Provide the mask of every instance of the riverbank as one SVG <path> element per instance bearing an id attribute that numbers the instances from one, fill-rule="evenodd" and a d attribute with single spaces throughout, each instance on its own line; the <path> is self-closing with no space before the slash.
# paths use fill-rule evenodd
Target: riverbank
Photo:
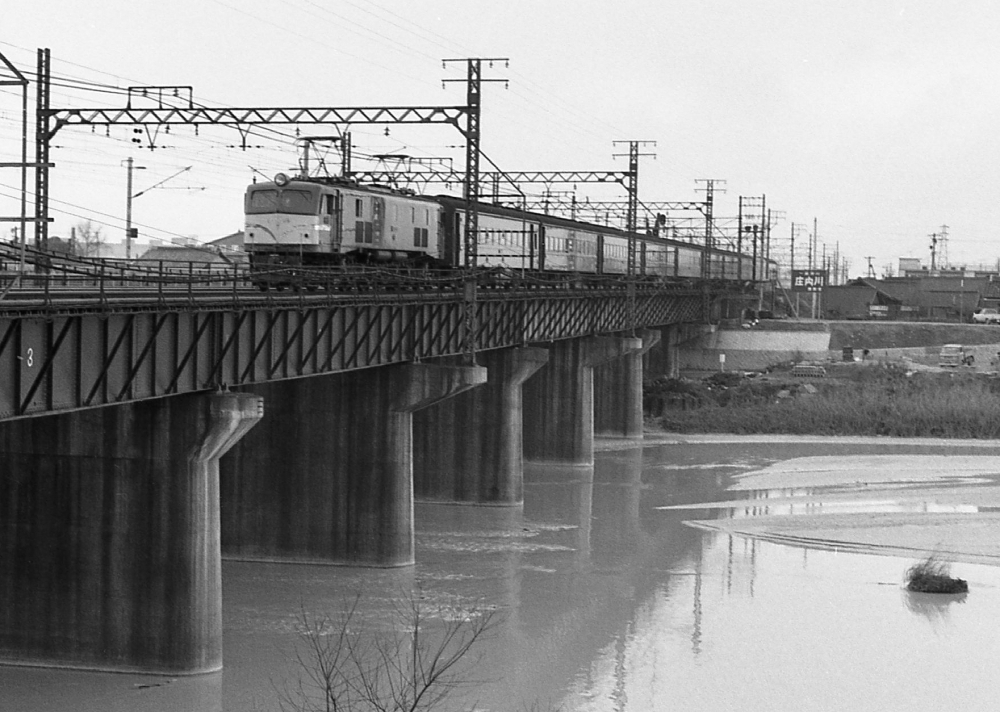
<path id="1" fill-rule="evenodd" d="M 656 379 L 645 384 L 644 401 L 651 428 L 675 433 L 797 434 L 1000 439 L 1000 410 L 997 406 L 1000 381 L 994 374 L 962 369 L 919 369 L 910 364 L 853 363 L 832 364 L 808 370 L 784 368 L 753 374 L 730 372 L 713 374 L 701 379 Z"/>
<path id="2" fill-rule="evenodd" d="M 994 455 L 1000 445 L 1000 377 L 967 369 L 914 368 L 912 364 L 826 364 L 824 377 L 795 377 L 787 368 L 760 375 L 716 374 L 704 379 L 651 384 L 649 406 L 663 409 L 647 423 L 647 443 L 772 443 L 777 447 L 790 443 L 823 445 L 831 442 L 879 447 L 908 445 L 947 446 L 960 452 L 939 457 L 882 455 L 851 460 L 805 457 L 749 472 L 729 487 L 733 499 L 692 504 L 691 509 L 725 510 L 721 517 L 696 517 L 689 525 L 721 533 L 804 548 L 894 556 L 917 559 L 932 553 L 946 560 L 1000 566 L 1000 457 Z"/>
<path id="3" fill-rule="evenodd" d="M 956 343 L 965 345 L 980 364 L 995 363 L 1000 346 L 1000 330 L 996 326 L 959 323 L 925 322 L 791 320 L 764 320 L 754 323 L 726 320 L 685 343 L 680 362 L 681 371 L 761 370 L 785 361 L 841 361 L 844 349 L 850 349 L 857 357 L 867 351 L 871 358 L 882 360 L 908 360 L 927 365 L 935 365 L 942 344 Z"/>
<path id="4" fill-rule="evenodd" d="M 664 435 L 650 431 L 646 447 L 665 445 L 772 444 L 778 448 L 794 445 L 873 447 L 873 454 L 850 457 L 823 455 L 794 458 L 737 474 L 727 489 L 727 498 L 712 501 L 694 502 L 666 507 L 671 510 L 690 510 L 697 518 L 686 522 L 689 526 L 747 538 L 803 548 L 919 559 L 930 553 L 949 561 L 1000 566 L 1000 440 L 967 440 L 796 436 Z M 884 448 L 914 446 L 949 447 L 949 454 L 893 454 Z M 711 518 L 703 517 L 706 510 L 719 513 Z"/>

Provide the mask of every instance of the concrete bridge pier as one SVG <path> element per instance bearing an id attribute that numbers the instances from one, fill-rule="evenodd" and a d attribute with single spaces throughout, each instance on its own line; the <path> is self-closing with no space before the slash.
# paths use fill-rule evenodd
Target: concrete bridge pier
<path id="1" fill-rule="evenodd" d="M 634 447 L 605 454 L 595 466 L 594 474 L 593 521 L 592 542 L 595 559 L 611 566 L 620 565 L 630 557 L 639 553 L 643 538 L 640 520 L 642 489 L 643 447 Z"/>
<path id="2" fill-rule="evenodd" d="M 676 324 L 658 329 L 661 336 L 658 345 L 644 353 L 644 374 L 653 377 L 665 376 L 669 378 L 677 378 L 680 374 L 680 345 L 685 337 L 684 325 Z"/>
<path id="3" fill-rule="evenodd" d="M 660 332 L 653 330 L 642 330 L 636 334 L 642 341 L 642 347 L 594 368 L 594 408 L 595 434 L 605 437 L 617 437 L 642 440 L 643 434 L 644 417 L 643 410 L 643 367 L 644 355 L 662 340 Z"/>
<path id="4" fill-rule="evenodd" d="M 257 385 L 252 390 L 268 399 L 268 412 L 257 432 L 222 461 L 222 547 L 226 557 L 371 566 L 398 566 L 414 564 L 412 427 L 413 413 L 487 381 L 486 368 L 405 364 L 338 374 Z"/>
<path id="5" fill-rule="evenodd" d="M 594 367 L 643 348 L 642 339 L 635 337 L 600 336 L 554 342 L 549 346 L 549 366 L 524 386 L 524 454 L 526 459 L 536 461 L 550 461 L 581 465 L 594 465 Z"/>
<path id="6" fill-rule="evenodd" d="M 179 396 L 0 424 L 0 660 L 21 664 L 173 674 L 205 673 L 222 667 L 222 613 L 219 532 L 218 459 L 261 418 L 262 400 L 243 393 Z"/>
<path id="7" fill-rule="evenodd" d="M 498 505 L 520 505 L 523 501 L 522 384 L 546 364 L 549 355 L 545 349 L 525 347 L 481 352 L 478 357 L 489 373 L 487 384 L 417 413 L 414 418 L 414 491 L 417 499 L 425 501 Z"/>

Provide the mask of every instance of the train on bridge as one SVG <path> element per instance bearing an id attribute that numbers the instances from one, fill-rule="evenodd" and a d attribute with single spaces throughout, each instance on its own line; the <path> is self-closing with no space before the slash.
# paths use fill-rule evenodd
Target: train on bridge
<path id="1" fill-rule="evenodd" d="M 245 249 L 249 254 L 255 282 L 261 287 L 288 285 L 292 275 L 304 275 L 310 269 L 345 264 L 379 264 L 404 266 L 459 267 L 463 264 L 463 241 L 466 200 L 447 196 L 423 196 L 407 191 L 362 184 L 345 179 L 294 177 L 279 173 L 271 182 L 250 184 L 245 195 Z M 544 273 L 573 273 L 614 276 L 627 274 L 629 234 L 617 228 L 482 203 L 478 205 L 477 266 Z M 746 279 L 767 274 L 760 256 L 755 270 L 753 256 L 648 234 L 636 234 L 636 273 L 643 277 L 676 278 Z"/>

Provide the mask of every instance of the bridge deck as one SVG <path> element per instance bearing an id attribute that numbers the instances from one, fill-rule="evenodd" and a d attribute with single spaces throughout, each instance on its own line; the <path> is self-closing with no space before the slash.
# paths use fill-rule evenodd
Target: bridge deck
<path id="1" fill-rule="evenodd" d="M 367 283 L 363 288 L 340 291 L 263 293 L 247 290 L 242 282 L 230 279 L 230 284 L 197 283 L 81 289 L 47 282 L 39 289 L 27 284 L 0 302 L 0 420 L 275 380 L 302 377 L 603 333 L 704 320 L 708 303 L 736 288 L 732 282 L 636 281 L 568 277 L 547 281 L 485 280 L 472 297 L 454 280 L 433 286 Z M 471 345 L 466 334 L 471 323 L 475 332 Z"/>

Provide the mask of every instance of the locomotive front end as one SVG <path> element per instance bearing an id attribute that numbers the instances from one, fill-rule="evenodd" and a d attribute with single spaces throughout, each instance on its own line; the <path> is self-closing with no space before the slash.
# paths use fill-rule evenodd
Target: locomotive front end
<path id="1" fill-rule="evenodd" d="M 245 221 L 244 244 L 249 256 L 255 283 L 262 287 L 292 284 L 301 277 L 299 268 L 310 263 L 312 256 L 330 250 L 331 223 L 320 214 L 321 200 L 321 187 L 315 184 L 290 178 L 280 172 L 273 181 L 249 186 L 245 198 Z"/>

